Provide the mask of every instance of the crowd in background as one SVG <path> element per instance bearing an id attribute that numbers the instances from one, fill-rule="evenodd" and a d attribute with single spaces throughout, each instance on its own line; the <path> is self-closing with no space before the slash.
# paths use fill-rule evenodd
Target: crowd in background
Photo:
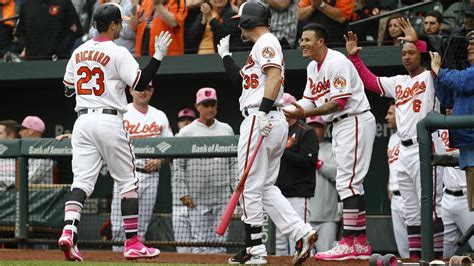
<path id="1" fill-rule="evenodd" d="M 173 41 L 167 55 L 198 54 L 216 54 L 218 41 L 226 35 L 230 35 L 231 51 L 241 51 L 250 50 L 250 44 L 242 42 L 236 20 L 232 18 L 238 11 L 242 2 L 258 0 L 38 0 L 0 0 L 0 56 L 9 62 L 18 62 L 22 60 L 54 60 L 68 58 L 73 50 L 88 39 L 94 38 L 98 34 L 92 23 L 93 12 L 102 2 L 116 2 L 121 6 L 124 16 L 122 33 L 116 43 L 127 48 L 136 56 L 153 54 L 154 38 L 162 31 L 170 31 Z M 284 49 L 294 49 L 298 47 L 302 28 L 309 23 L 316 22 L 325 26 L 331 33 L 331 37 L 328 41 L 330 47 L 344 46 L 343 34 L 349 29 L 358 32 L 361 44 L 366 46 L 401 45 L 397 37 L 403 34 L 396 19 L 401 16 L 409 18 L 420 36 L 440 35 L 447 36 L 454 34 L 464 35 L 474 28 L 474 9 L 469 7 L 474 1 L 441 1 L 430 10 L 418 11 L 405 11 L 388 17 L 351 27 L 349 23 L 362 19 L 379 15 L 409 5 L 414 4 L 419 1 L 371 0 L 262 0 L 271 10 L 271 31 L 279 40 Z M 434 40 L 435 45 L 441 41 Z M 437 45 L 438 50 L 444 47 Z"/>

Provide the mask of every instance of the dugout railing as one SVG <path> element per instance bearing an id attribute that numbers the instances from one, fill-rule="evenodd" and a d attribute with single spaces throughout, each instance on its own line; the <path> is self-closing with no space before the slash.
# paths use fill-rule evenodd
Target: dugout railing
<path id="1" fill-rule="evenodd" d="M 55 246 L 63 225 L 63 210 L 72 180 L 71 162 L 72 148 L 69 139 L 59 141 L 52 139 L 25 139 L 21 140 L 0 140 L 0 211 L 0 245 L 15 245 L 19 244 Z M 204 238 L 176 241 L 172 223 L 172 190 L 176 190 L 171 183 L 178 160 L 196 168 L 206 169 L 215 160 L 214 168 L 218 169 L 224 160 L 233 161 L 236 170 L 225 172 L 230 181 L 216 180 L 228 190 L 226 195 L 221 194 L 219 204 L 225 206 L 238 179 L 236 161 L 238 136 L 217 137 L 159 138 L 135 139 L 131 141 L 137 158 L 162 159 L 160 183 L 158 194 L 166 194 L 150 204 L 154 204 L 153 212 L 146 236 L 146 242 L 151 245 L 162 247 L 174 247 L 178 246 L 189 247 L 217 247 L 238 248 L 244 245 L 243 225 L 239 221 L 241 210 L 237 209 L 228 230 L 228 238 L 213 242 L 208 241 Z M 81 246 L 101 247 L 108 248 L 113 245 L 121 245 L 122 241 L 115 241 L 109 238 L 111 229 L 107 222 L 110 217 L 110 204 L 113 182 L 106 170 L 101 170 L 94 192 L 84 206 L 79 227 L 79 240 Z M 270 246 L 274 246 L 273 227 L 267 218 L 264 241 Z M 46 182 L 33 183 L 31 177 L 38 168 L 47 174 Z M 210 189 L 209 183 L 200 184 L 200 194 L 210 194 L 211 199 L 216 196 L 205 189 Z M 195 183 L 215 174 L 204 172 Z M 34 166 L 35 162 L 41 162 L 40 166 Z M 167 174 L 170 178 L 162 178 Z M 196 165 L 202 161 L 203 165 Z"/>
<path id="2" fill-rule="evenodd" d="M 422 120 L 417 125 L 417 138 L 419 145 L 420 170 L 421 182 L 421 225 L 422 247 L 422 259 L 426 261 L 430 261 L 434 259 L 433 225 L 432 221 L 433 219 L 433 173 L 432 169 L 433 165 L 433 151 L 431 133 L 438 129 L 449 129 L 474 128 L 474 115 L 470 115 L 448 116 L 433 112 L 431 112 Z"/>

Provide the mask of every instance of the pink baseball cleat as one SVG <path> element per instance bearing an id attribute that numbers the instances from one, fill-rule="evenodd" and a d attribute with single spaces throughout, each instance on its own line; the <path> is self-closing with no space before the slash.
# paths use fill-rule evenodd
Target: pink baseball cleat
<path id="1" fill-rule="evenodd" d="M 59 246 L 60 248 L 63 252 L 65 256 L 65 259 L 69 261 L 83 261 L 83 259 L 77 247 L 78 246 L 74 244 L 73 239 L 73 230 L 71 229 L 66 229 L 66 227 L 62 230 L 62 234 L 58 241 Z"/>
<path id="2" fill-rule="evenodd" d="M 159 256 L 160 252 L 161 251 L 155 248 L 149 247 L 148 247 L 142 244 L 139 240 L 137 236 L 135 236 L 130 239 L 125 240 L 124 256 L 125 258 L 130 260 L 142 258 L 153 258 Z"/>
<path id="3" fill-rule="evenodd" d="M 340 241 L 339 242 L 335 242 L 333 246 L 330 250 L 323 252 L 319 252 L 315 255 L 315 259 L 320 260 L 347 260 L 356 259 L 358 255 L 354 247 L 354 245 L 349 245 Z"/>
<path id="4" fill-rule="evenodd" d="M 354 242 L 354 248 L 357 254 L 357 259 L 366 260 L 368 260 L 370 257 L 372 252 L 370 244 L 366 243 L 365 244 Z"/>

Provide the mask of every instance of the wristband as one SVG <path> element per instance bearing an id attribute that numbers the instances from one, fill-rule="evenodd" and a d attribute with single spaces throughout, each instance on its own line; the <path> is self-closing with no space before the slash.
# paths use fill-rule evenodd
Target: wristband
<path id="1" fill-rule="evenodd" d="M 259 111 L 260 111 L 264 112 L 268 114 L 272 108 L 274 103 L 274 100 L 271 100 L 267 98 L 263 97 L 260 106 Z"/>
<path id="2" fill-rule="evenodd" d="M 316 163 L 316 169 L 319 170 L 322 166 L 324 163 L 324 161 L 318 159 L 318 161 Z"/>

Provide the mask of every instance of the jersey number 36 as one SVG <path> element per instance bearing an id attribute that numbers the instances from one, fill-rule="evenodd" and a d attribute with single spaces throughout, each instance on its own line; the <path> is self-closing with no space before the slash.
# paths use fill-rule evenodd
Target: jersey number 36
<path id="1" fill-rule="evenodd" d="M 105 89 L 104 80 L 104 74 L 102 70 L 98 67 L 93 68 L 92 70 L 85 66 L 81 66 L 77 71 L 77 75 L 82 77 L 77 81 L 77 87 L 76 85 L 78 95 L 92 95 L 92 92 L 96 96 L 100 96 L 104 93 Z M 93 86 L 92 88 L 88 88 L 83 86 L 84 83 L 88 83 L 95 76 L 95 82 L 97 86 Z"/>

